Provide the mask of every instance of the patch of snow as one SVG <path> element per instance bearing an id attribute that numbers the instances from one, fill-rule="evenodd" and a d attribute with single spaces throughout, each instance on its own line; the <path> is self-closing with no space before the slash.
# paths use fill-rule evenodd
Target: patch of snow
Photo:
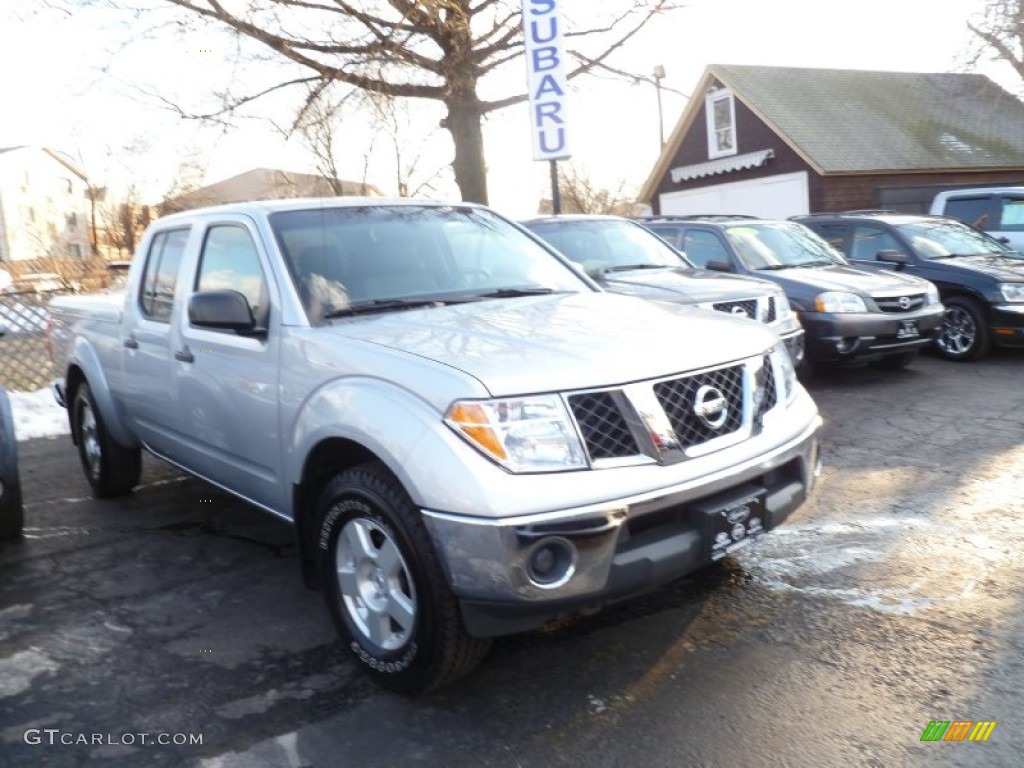
<path id="1" fill-rule="evenodd" d="M 10 400 L 16 438 L 20 441 L 36 438 L 68 434 L 70 430 L 67 411 L 58 405 L 51 391 L 47 388 L 32 392 L 7 392 Z"/>

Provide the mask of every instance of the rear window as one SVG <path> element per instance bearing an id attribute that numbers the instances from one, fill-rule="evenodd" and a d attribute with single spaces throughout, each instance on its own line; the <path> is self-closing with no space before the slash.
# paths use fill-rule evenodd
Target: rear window
<path id="1" fill-rule="evenodd" d="M 140 307 L 142 314 L 152 320 L 160 322 L 170 322 L 177 285 L 178 273 L 190 231 L 186 228 L 159 232 L 152 239 L 147 257 L 141 290 Z"/>

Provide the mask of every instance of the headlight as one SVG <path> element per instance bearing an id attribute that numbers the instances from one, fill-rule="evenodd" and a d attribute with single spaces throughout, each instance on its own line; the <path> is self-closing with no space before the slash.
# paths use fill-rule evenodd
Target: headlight
<path id="1" fill-rule="evenodd" d="M 816 311 L 826 313 L 848 313 L 867 312 L 866 304 L 861 297 L 853 293 L 830 291 L 819 294 L 815 299 L 814 303 Z"/>
<path id="2" fill-rule="evenodd" d="M 480 401 L 472 400 L 454 402 L 445 417 L 445 423 L 486 456 L 513 472 L 544 472 L 586 468 L 583 448 L 561 398 L 553 395 Z"/>
<path id="3" fill-rule="evenodd" d="M 926 290 L 925 306 L 937 306 L 940 302 L 940 296 L 938 290 L 934 284 L 928 283 Z"/>
<path id="4" fill-rule="evenodd" d="M 779 401 L 783 403 L 788 403 L 796 393 L 797 377 L 793 362 L 785 343 L 780 341 L 772 350 L 771 355 L 773 366 L 778 373 L 778 380 L 781 386 Z"/>
<path id="5" fill-rule="evenodd" d="M 1004 299 L 1009 302 L 1024 302 L 1024 283 L 1001 283 L 1000 290 Z"/>
<path id="6" fill-rule="evenodd" d="M 780 292 L 774 296 L 776 309 L 776 316 L 777 320 L 788 320 L 793 314 L 788 299 L 784 293 Z"/>

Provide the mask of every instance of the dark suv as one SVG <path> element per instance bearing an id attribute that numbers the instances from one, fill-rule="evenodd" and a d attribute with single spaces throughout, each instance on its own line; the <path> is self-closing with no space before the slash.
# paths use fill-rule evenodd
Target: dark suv
<path id="1" fill-rule="evenodd" d="M 902 367 L 913 361 L 921 347 L 928 345 L 941 327 L 943 311 L 936 288 L 927 281 L 903 275 L 854 268 L 834 248 L 801 224 L 739 216 L 666 216 L 646 218 L 642 223 L 682 252 L 696 266 L 768 279 L 781 286 L 804 326 L 807 370 L 813 364 L 835 364 L 869 362 L 885 367 Z"/>
<path id="2" fill-rule="evenodd" d="M 938 287 L 946 312 L 941 332 L 936 341 L 938 352 L 948 359 L 962 361 L 979 359 L 993 344 L 1024 348 L 1024 258 L 995 239 L 964 223 L 945 217 L 883 212 L 855 212 L 817 215 L 794 218 L 813 229 L 846 255 L 856 265 L 877 270 L 891 270 L 928 279 Z"/>

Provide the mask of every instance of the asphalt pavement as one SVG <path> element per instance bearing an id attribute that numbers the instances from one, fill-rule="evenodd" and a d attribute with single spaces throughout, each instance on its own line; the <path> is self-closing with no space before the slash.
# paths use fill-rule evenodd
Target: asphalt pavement
<path id="1" fill-rule="evenodd" d="M 212 768 L 371 766 L 1019 766 L 1024 749 L 1024 641 L 1024 384 L 1024 352 L 998 352 L 978 364 L 951 364 L 926 355 L 905 371 L 857 369 L 819 376 L 809 386 L 825 418 L 825 470 L 815 495 L 790 521 L 716 569 L 585 619 L 498 641 L 491 655 L 473 675 L 433 695 L 410 699 L 385 692 L 363 676 L 339 646 L 320 595 L 302 588 L 290 527 L 158 462 L 147 459 L 141 487 L 123 500 L 92 501 L 69 438 L 39 439 L 20 444 L 27 526 L 24 540 L 0 545 L 0 766 L 205 766 Z M 931 721 L 994 721 L 988 741 L 920 741 Z"/>

